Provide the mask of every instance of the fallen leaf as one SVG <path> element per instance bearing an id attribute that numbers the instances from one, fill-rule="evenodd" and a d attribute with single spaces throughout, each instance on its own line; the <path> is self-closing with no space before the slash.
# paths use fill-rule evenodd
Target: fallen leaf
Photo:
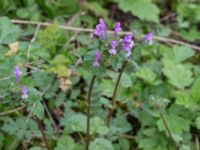
<path id="1" fill-rule="evenodd" d="M 5 56 L 11 56 L 17 53 L 18 51 L 19 43 L 17 40 L 16 42 L 9 44 L 9 46 L 10 50 L 5 53 Z"/>
<path id="2" fill-rule="evenodd" d="M 69 89 L 71 88 L 72 82 L 67 78 L 59 78 L 59 84 L 60 82 L 59 87 L 65 92 Z"/>

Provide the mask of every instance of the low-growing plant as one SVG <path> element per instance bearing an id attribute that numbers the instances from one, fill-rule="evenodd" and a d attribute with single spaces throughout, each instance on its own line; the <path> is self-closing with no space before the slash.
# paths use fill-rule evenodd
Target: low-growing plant
<path id="1" fill-rule="evenodd" d="M 198 54 L 194 52 L 191 48 L 185 46 L 173 45 L 168 46 L 153 41 L 153 30 L 143 35 L 137 32 L 123 32 L 120 22 L 114 24 L 108 20 L 100 18 L 98 23 L 91 34 L 71 35 L 71 33 L 65 33 L 59 28 L 58 24 L 51 25 L 44 29 L 39 24 L 34 32 L 32 28 L 25 28 L 26 34 L 22 35 L 20 27 L 11 23 L 9 19 L 1 16 L 0 21 L 0 98 L 1 102 L 0 107 L 0 125 L 2 126 L 0 130 L 0 149 L 18 149 L 22 147 L 25 149 L 38 150 L 44 147 L 49 150 L 53 149 L 58 150 L 63 150 L 67 149 L 74 150 L 128 150 L 136 148 L 146 150 L 189 150 L 198 149 L 198 144 L 200 124 L 199 109 L 198 105 L 200 101 L 199 87 L 200 83 L 199 77 Z M 158 22 L 158 11 L 155 11 L 156 17 L 152 16 L 148 18 L 146 12 L 142 16 L 138 16 L 139 9 L 135 14 L 142 19 Z M 130 3 L 130 1 L 125 2 L 116 0 L 119 6 L 124 11 L 129 11 L 131 7 L 126 8 L 122 7 L 125 3 Z M 148 7 L 157 10 L 157 8 L 152 2 L 148 1 Z M 34 36 L 27 42 L 19 39 L 23 39 L 30 38 L 29 34 Z M 143 4 L 138 1 L 133 4 Z M 94 11 L 91 7 L 86 9 Z M 112 31 L 108 30 L 112 26 Z"/>

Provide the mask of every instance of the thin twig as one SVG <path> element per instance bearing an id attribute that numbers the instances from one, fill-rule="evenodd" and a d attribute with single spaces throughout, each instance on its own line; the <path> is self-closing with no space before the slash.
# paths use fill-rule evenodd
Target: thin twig
<path id="1" fill-rule="evenodd" d="M 49 147 L 48 141 L 45 134 L 44 129 L 43 129 L 41 124 L 41 120 L 36 116 L 37 124 L 38 122 L 38 127 L 41 132 L 43 140 L 45 143 L 47 149 L 50 150 L 52 149 Z"/>
<path id="2" fill-rule="evenodd" d="M 15 77 L 15 75 L 11 75 L 13 76 L 4 77 L 0 79 L 0 81 L 3 80 L 5 80 Z M 27 74 L 33 73 L 39 70 L 33 70 L 35 71 L 26 72 L 28 73 L 24 74 L 24 76 L 29 75 Z"/>
<path id="3" fill-rule="evenodd" d="M 1 80 L 6 80 L 11 78 L 14 78 L 15 77 L 15 75 L 7 76 L 7 77 L 0 78 L 0 82 Z M 39 61 L 33 61 L 33 62 L 31 62 L 24 65 L 26 67 L 26 65 L 30 65 L 35 63 L 40 63 L 41 62 L 42 63 L 42 60 L 39 60 Z M 34 68 L 34 70 L 33 71 L 27 72 L 26 74 L 24 74 L 25 77 L 26 75 L 33 73 L 39 70 L 38 68 Z M 22 74 L 23 75 L 23 74 Z"/>
<path id="4" fill-rule="evenodd" d="M 0 112 L 0 116 L 4 116 L 9 114 L 12 113 L 16 112 L 17 111 L 21 110 L 27 106 L 25 105 L 18 107 L 4 112 Z"/>
<path id="5" fill-rule="evenodd" d="M 97 76 L 93 76 L 91 80 L 88 94 L 87 105 L 87 122 L 86 137 L 86 150 L 89 150 L 90 140 L 90 120 L 91 114 L 90 116 L 91 106 L 91 100 L 93 88 L 96 77 Z"/>
<path id="6" fill-rule="evenodd" d="M 106 120 L 107 118 L 106 122 L 106 125 L 109 126 L 110 122 L 113 112 L 113 110 L 116 102 L 115 98 L 116 100 L 116 96 L 120 81 L 124 70 L 128 62 L 127 59 L 123 64 L 120 70 L 120 72 L 116 83 L 114 89 L 111 102 L 112 108 L 108 109 L 108 112 Z"/>
<path id="7" fill-rule="evenodd" d="M 9 76 L 1 78 L 0 81 L 5 80 L 7 80 L 15 77 L 15 75 L 11 75 L 13 76 Z M 38 71 L 39 70 L 34 70 L 32 71 L 25 73 L 27 74 L 21 74 L 25 76 L 27 75 Z"/>
<path id="8" fill-rule="evenodd" d="M 34 38 L 32 38 L 28 47 L 27 54 L 27 63 L 29 63 L 30 55 L 30 51 L 32 44 L 35 40 L 38 33 L 41 25 L 39 24 L 38 23 L 33 37 Z"/>
<path id="9" fill-rule="evenodd" d="M 51 121 L 54 128 L 55 129 L 57 130 L 58 129 L 56 124 L 48 108 L 48 107 L 43 99 L 42 98 L 42 102 L 46 111 L 47 114 L 50 120 Z"/>
<path id="10" fill-rule="evenodd" d="M 72 26 L 76 19 L 83 15 L 85 15 L 85 12 L 78 12 L 72 16 L 67 22 L 66 25 L 68 26 Z"/>
<path id="11" fill-rule="evenodd" d="M 160 112 L 160 116 L 165 127 L 165 129 L 166 129 L 169 136 L 171 140 L 171 141 L 174 145 L 176 150 L 179 150 L 179 148 L 174 139 L 170 130 L 164 117 L 162 113 L 163 112 Z"/>
<path id="12" fill-rule="evenodd" d="M 120 133 L 115 134 L 120 137 L 126 138 L 127 139 L 132 139 L 130 140 L 135 139 L 135 137 L 131 135 Z"/>
<path id="13" fill-rule="evenodd" d="M 158 36 L 154 36 L 153 38 L 158 41 L 166 43 L 170 42 L 170 43 L 182 45 L 189 47 L 196 50 L 200 51 L 200 47 L 195 45 L 191 44 L 185 42 L 170 38 L 166 38 Z M 94 30 L 95 29 L 85 28 L 71 27 L 69 26 L 59 25 L 59 28 L 66 30 L 68 30 L 76 32 L 93 32 Z M 40 24 L 42 26 L 47 26 L 51 25 L 51 23 L 43 22 L 28 21 L 24 20 L 20 20 L 12 19 L 11 22 L 17 24 L 29 24 L 36 25 Z M 131 32 L 119 32 L 120 35 L 131 34 L 133 33 Z M 113 34 L 113 31 L 108 31 L 109 34 Z"/>

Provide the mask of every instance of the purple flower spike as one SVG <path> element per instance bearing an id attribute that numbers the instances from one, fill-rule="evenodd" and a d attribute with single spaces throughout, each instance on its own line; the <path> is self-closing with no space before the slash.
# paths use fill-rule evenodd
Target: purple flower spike
<path id="1" fill-rule="evenodd" d="M 106 25 L 103 19 L 101 17 L 99 21 L 101 26 L 102 26 L 104 33 L 104 34 L 106 41 L 108 40 L 108 36 L 107 29 Z"/>
<path id="2" fill-rule="evenodd" d="M 26 85 L 22 86 L 21 90 L 22 94 L 22 99 L 27 99 L 28 97 L 28 93 L 27 95 L 28 90 L 26 86 L 24 86 Z"/>
<path id="3" fill-rule="evenodd" d="M 14 73 L 17 84 L 19 80 L 19 76 L 21 75 L 21 73 L 20 69 L 18 65 L 16 65 L 14 69 Z"/>
<path id="4" fill-rule="evenodd" d="M 96 30 L 94 32 L 95 35 L 100 37 L 102 41 L 104 39 L 102 30 L 102 26 L 99 24 L 97 25 L 96 26 Z"/>
<path id="5" fill-rule="evenodd" d="M 99 22 L 102 27 L 102 28 L 106 28 L 106 26 L 104 21 L 101 17 L 99 20 Z"/>
<path id="6" fill-rule="evenodd" d="M 106 42 L 108 40 L 108 36 L 107 29 L 106 25 L 103 19 L 101 17 L 99 20 L 99 24 L 96 25 L 96 30 L 94 32 L 95 35 L 100 37 L 102 41 L 103 40 L 106 39 Z"/>
<path id="7" fill-rule="evenodd" d="M 95 55 L 95 59 L 93 63 L 94 68 L 95 67 L 99 67 L 100 65 L 101 58 L 101 54 L 100 51 L 97 51 Z"/>
<path id="8" fill-rule="evenodd" d="M 114 35 L 116 37 L 117 37 L 117 33 L 121 31 L 122 31 L 121 25 L 120 22 L 118 22 L 115 24 Z"/>
<path id="9" fill-rule="evenodd" d="M 114 39 L 111 43 L 111 50 L 110 48 L 109 52 L 111 55 L 115 55 L 117 52 L 115 48 L 116 48 L 117 44 L 117 43 Z"/>
<path id="10" fill-rule="evenodd" d="M 123 50 L 127 51 L 131 51 L 131 49 L 132 49 L 134 45 L 134 41 L 132 39 L 133 36 L 131 35 L 126 35 L 123 40 L 120 41 L 123 43 Z"/>
<path id="11" fill-rule="evenodd" d="M 149 44 L 147 45 L 152 45 L 153 41 L 153 34 L 154 33 L 150 32 L 145 35 L 144 36 L 142 40 L 143 41 L 147 42 Z"/>

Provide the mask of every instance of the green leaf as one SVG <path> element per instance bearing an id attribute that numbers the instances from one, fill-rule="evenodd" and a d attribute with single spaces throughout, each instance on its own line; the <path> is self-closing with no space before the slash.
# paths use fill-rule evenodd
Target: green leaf
<path id="1" fill-rule="evenodd" d="M 131 87 L 133 84 L 131 79 L 129 75 L 125 73 L 123 73 L 121 79 L 120 83 L 122 87 Z"/>
<path id="2" fill-rule="evenodd" d="M 177 64 L 183 62 L 189 58 L 193 56 L 194 56 L 195 53 L 193 49 L 192 51 L 192 49 L 188 47 L 175 45 L 174 47 L 173 45 L 173 49 L 166 48 L 163 55 L 165 59 L 169 59 Z"/>
<path id="3" fill-rule="evenodd" d="M 104 121 L 100 118 L 99 117 L 95 117 L 91 119 L 90 123 L 91 129 L 90 128 L 90 133 L 93 134 L 99 133 L 100 135 L 104 135 L 108 133 L 108 129 L 105 125 Z"/>
<path id="4" fill-rule="evenodd" d="M 2 149 L 4 139 L 5 139 L 4 135 L 0 132 L 0 149 Z"/>
<path id="5" fill-rule="evenodd" d="M 101 138 L 96 138 L 94 142 L 93 140 L 90 145 L 90 150 L 114 150 L 113 146 L 112 145 L 108 140 Z"/>
<path id="6" fill-rule="evenodd" d="M 54 76 L 50 74 L 47 74 L 49 73 L 42 71 L 38 71 L 40 72 L 36 72 L 32 74 L 32 78 L 33 76 L 32 80 L 34 80 L 34 85 L 40 88 L 40 89 L 45 90 L 48 86 L 54 79 Z M 33 91 L 31 91 L 31 93 L 34 92 L 33 93 L 37 92 L 35 93 L 39 94 L 38 92 L 40 91 L 35 91 L 35 92 Z"/>
<path id="7" fill-rule="evenodd" d="M 38 42 L 44 47 L 49 50 L 51 54 L 55 54 L 56 50 L 55 47 L 58 41 L 60 36 L 59 31 L 60 31 L 58 26 L 57 24 L 53 24 L 49 26 L 43 30 L 38 33 Z"/>
<path id="8" fill-rule="evenodd" d="M 145 20 L 154 22 L 158 22 L 159 20 L 159 13 L 160 11 L 158 7 L 153 3 L 152 2 L 151 0 L 133 0 L 135 1 L 131 0 L 115 0 L 115 2 L 117 2 L 120 9 L 121 9 L 125 12 L 126 12 L 130 11 L 132 14 L 136 16 L 142 20 Z"/>
<path id="9" fill-rule="evenodd" d="M 30 106 L 29 105 L 28 110 L 38 117 L 39 119 L 43 119 L 44 117 L 44 107 L 41 102 L 37 102 L 32 105 L 34 106 Z"/>
<path id="10" fill-rule="evenodd" d="M 102 76 L 100 75 L 104 74 L 106 69 L 103 65 L 104 62 L 102 60 L 100 66 L 98 67 L 93 67 L 93 65 L 92 65 L 95 58 L 96 50 L 95 51 L 91 51 L 87 52 L 84 58 L 83 67 L 83 69 L 88 71 L 97 76 Z"/>
<path id="11" fill-rule="evenodd" d="M 199 129 L 200 131 L 200 116 L 196 118 L 195 122 L 197 129 Z"/>
<path id="12" fill-rule="evenodd" d="M 12 24 L 10 21 L 7 17 L 0 17 L 0 44 L 7 44 L 11 43 L 15 41 L 19 38 L 21 31 L 19 27 Z"/>
<path id="13" fill-rule="evenodd" d="M 107 96 L 110 97 L 112 96 L 114 87 L 114 82 L 110 80 L 102 80 L 102 82 L 101 82 L 99 87 L 100 89 L 104 89 L 102 93 L 102 94 Z"/>
<path id="14" fill-rule="evenodd" d="M 130 150 L 130 144 L 129 140 L 128 140 L 124 138 L 120 138 L 119 141 L 119 146 L 121 149 L 122 150 L 122 149 L 125 150 Z"/>
<path id="15" fill-rule="evenodd" d="M 96 2 L 85 2 L 83 5 L 84 8 L 91 11 L 97 16 L 107 16 L 108 15 L 108 11 L 102 7 L 103 6 Z"/>
<path id="16" fill-rule="evenodd" d="M 117 118 L 113 119 L 111 123 L 113 125 L 110 126 L 110 130 L 113 134 L 114 133 L 118 132 L 123 133 L 131 131 L 132 128 L 130 124 L 127 120 L 127 119 L 122 116 L 118 115 Z"/>
<path id="17" fill-rule="evenodd" d="M 173 134 L 177 134 L 180 135 L 185 131 L 189 131 L 189 129 L 190 121 L 185 118 L 182 117 L 176 114 L 172 113 L 168 113 L 163 115 L 166 122 L 170 130 Z M 165 131 L 167 135 L 168 135 L 167 131 L 165 127 L 161 118 L 160 118 L 157 123 L 158 127 L 160 131 Z"/>
<path id="18" fill-rule="evenodd" d="M 57 141 L 57 145 L 55 149 L 56 150 L 76 150 L 75 147 L 75 143 L 73 139 L 69 136 L 63 136 Z"/>
<path id="19" fill-rule="evenodd" d="M 103 97 L 100 98 L 100 102 L 103 106 L 104 105 L 109 108 L 112 108 L 112 106 L 109 100 Z"/>
<path id="20" fill-rule="evenodd" d="M 192 71 L 183 65 L 179 64 L 176 65 L 175 63 L 170 60 L 166 59 L 163 59 L 164 67 L 162 70 L 164 74 L 164 75 L 168 77 L 170 83 L 176 87 L 182 89 L 188 86 L 193 82 Z"/>
<path id="21" fill-rule="evenodd" d="M 125 73 L 123 73 L 121 78 L 120 83 L 122 87 L 131 87 L 132 85 L 133 84 L 131 79 L 129 75 Z M 119 73 L 113 73 L 113 71 L 111 75 L 114 80 L 114 82 L 116 82 L 119 75 Z"/>
<path id="22" fill-rule="evenodd" d="M 69 77 L 70 75 L 70 70 L 68 69 L 69 68 L 64 65 L 60 64 L 56 65 L 55 65 L 49 68 L 48 67 L 48 71 L 53 73 L 59 76 L 60 77 Z"/>
<path id="23" fill-rule="evenodd" d="M 28 150 L 41 150 L 41 148 L 39 147 L 33 146 L 35 147 L 32 147 Z"/>
<path id="24" fill-rule="evenodd" d="M 152 84 L 155 80 L 157 76 L 154 72 L 154 70 L 153 72 L 150 68 L 144 67 L 140 68 L 135 74 L 136 76 L 146 81 L 147 81 L 147 82 Z"/>
<path id="25" fill-rule="evenodd" d="M 70 116 L 68 117 L 70 118 L 66 118 L 67 120 L 65 124 L 66 124 L 65 131 L 69 132 L 67 133 L 77 132 L 81 132 L 86 133 L 86 116 L 82 114 L 74 114 Z"/>
<path id="26" fill-rule="evenodd" d="M 200 101 L 200 78 L 197 78 L 194 82 L 193 87 L 192 85 L 192 89 L 189 90 L 185 90 L 179 91 L 175 93 L 176 97 L 176 102 L 177 104 L 185 106 L 187 108 L 194 109 L 192 110 L 198 109 L 198 105 Z"/>
<path id="27" fill-rule="evenodd" d="M 137 134 L 136 139 L 135 137 L 137 144 L 138 142 L 138 147 L 143 150 L 174 150 L 174 146 L 172 145 L 170 140 L 156 129 L 157 128 L 150 127 L 152 128 L 142 128 Z"/>
<path id="28" fill-rule="evenodd" d="M 181 36 L 185 39 L 190 41 L 194 41 L 199 39 L 200 35 L 200 34 L 197 29 L 193 28 L 189 29 L 189 31 L 183 30 L 180 32 Z"/>
<path id="29" fill-rule="evenodd" d="M 56 55 L 50 63 L 52 64 L 50 65 L 58 65 L 63 64 L 67 65 L 70 61 L 69 57 L 64 56 L 66 55 L 58 54 L 60 55 Z"/>
<path id="30" fill-rule="evenodd" d="M 40 93 L 41 94 L 36 88 L 28 88 L 28 96 L 29 94 L 28 100 L 30 103 L 39 102 L 41 99 Z"/>
<path id="31" fill-rule="evenodd" d="M 27 118 L 23 117 L 19 117 L 15 120 L 14 120 L 10 118 L 5 119 L 4 125 L 2 126 L 2 130 L 5 132 L 9 133 L 10 135 L 14 135 L 20 139 L 31 139 L 34 133 L 36 134 L 40 133 L 38 129 L 38 127 L 36 123 L 31 119 L 29 117 L 29 121 L 27 121 Z"/>

